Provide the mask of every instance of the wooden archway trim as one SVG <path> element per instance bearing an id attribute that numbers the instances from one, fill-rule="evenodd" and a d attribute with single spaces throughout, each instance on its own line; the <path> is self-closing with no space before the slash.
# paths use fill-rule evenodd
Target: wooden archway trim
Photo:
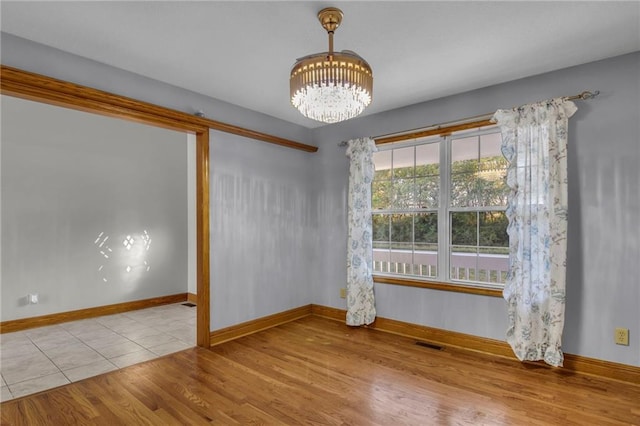
<path id="1" fill-rule="evenodd" d="M 310 152 L 317 152 L 317 147 L 206 118 L 193 115 L 84 86 L 25 71 L 0 64 L 0 89 L 3 94 L 37 101 L 118 118 L 150 124 L 171 129 L 192 132 L 196 132 L 202 129 L 212 129 L 294 149 Z"/>
<path id="2" fill-rule="evenodd" d="M 174 112 L 170 114 L 164 108 L 49 78 L 3 66 L 1 66 L 0 93 L 16 97 L 141 123 L 196 134 L 196 269 L 197 291 L 197 345 L 208 348 L 210 344 L 210 269 L 209 263 L 210 247 L 209 225 L 210 217 L 209 186 L 209 127 L 187 114 Z"/>

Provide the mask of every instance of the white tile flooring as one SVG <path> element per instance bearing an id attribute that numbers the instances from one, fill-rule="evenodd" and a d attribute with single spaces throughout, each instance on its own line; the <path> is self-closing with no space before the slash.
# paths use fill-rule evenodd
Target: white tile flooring
<path id="1" fill-rule="evenodd" d="M 0 346 L 1 402 L 80 380 L 195 346 L 196 336 L 196 309 L 178 303 L 118 314 L 70 322 L 11 333 L 0 334 Z"/>

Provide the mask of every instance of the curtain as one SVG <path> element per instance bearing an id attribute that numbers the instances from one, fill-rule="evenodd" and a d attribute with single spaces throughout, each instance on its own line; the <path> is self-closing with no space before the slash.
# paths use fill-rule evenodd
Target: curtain
<path id="1" fill-rule="evenodd" d="M 348 198 L 347 282 L 347 307 L 346 324 L 352 326 L 368 325 L 374 321 L 376 314 L 374 296 L 372 271 L 373 265 L 372 240 L 371 185 L 374 173 L 373 153 L 377 151 L 374 140 L 369 138 L 361 138 L 348 141 L 346 154 L 350 159 Z"/>
<path id="2" fill-rule="evenodd" d="M 567 194 L 567 137 L 568 119 L 577 109 L 572 102 L 559 98 L 528 105 L 510 110 L 498 110 L 493 117 L 500 127 L 503 139 L 502 151 L 509 163 L 507 181 L 510 191 L 507 207 L 510 265 L 509 273 L 503 294 L 508 306 L 508 321 L 507 340 L 519 360 L 542 360 L 553 366 L 563 366 L 561 340 L 564 323 L 566 270 Z"/>

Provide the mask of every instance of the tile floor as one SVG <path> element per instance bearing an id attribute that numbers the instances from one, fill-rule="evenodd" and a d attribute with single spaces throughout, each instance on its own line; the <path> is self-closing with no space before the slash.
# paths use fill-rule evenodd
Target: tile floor
<path id="1" fill-rule="evenodd" d="M 70 322 L 0 335 L 1 402 L 80 380 L 195 346 L 196 336 L 196 309 L 178 303 L 118 314 Z"/>

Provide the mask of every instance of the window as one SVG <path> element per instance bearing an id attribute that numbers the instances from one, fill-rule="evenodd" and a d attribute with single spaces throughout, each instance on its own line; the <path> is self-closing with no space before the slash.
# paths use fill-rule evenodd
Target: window
<path id="1" fill-rule="evenodd" d="M 391 144 L 379 145 L 379 151 L 374 154 L 375 174 L 372 189 L 374 274 L 400 276 L 416 279 L 468 284 L 476 286 L 501 287 L 505 281 L 508 268 L 508 252 L 507 219 L 505 213 L 508 190 L 505 181 L 507 163 L 501 152 L 501 135 L 496 126 L 455 133 L 447 136 L 434 136 Z"/>

